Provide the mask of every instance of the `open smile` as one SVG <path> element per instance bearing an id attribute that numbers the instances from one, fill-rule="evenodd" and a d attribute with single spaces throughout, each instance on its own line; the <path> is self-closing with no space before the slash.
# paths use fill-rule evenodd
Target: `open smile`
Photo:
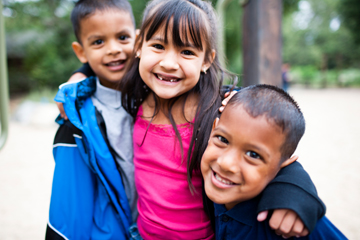
<path id="1" fill-rule="evenodd" d="M 162 81 L 171 82 L 177 82 L 181 80 L 182 79 L 172 76 L 167 76 L 159 74 L 154 73 L 154 74 L 156 77 L 157 78 Z"/>
<path id="2" fill-rule="evenodd" d="M 105 64 L 105 66 L 106 66 L 112 70 L 113 71 L 118 71 L 122 69 L 123 69 L 123 68 L 125 65 L 126 60 L 116 60 L 118 61 L 113 61 Z"/>
<path id="3" fill-rule="evenodd" d="M 229 187 L 237 185 L 241 185 L 242 184 L 235 183 L 228 179 L 224 177 L 212 170 L 212 179 L 213 183 L 219 187 L 223 188 L 225 187 Z"/>

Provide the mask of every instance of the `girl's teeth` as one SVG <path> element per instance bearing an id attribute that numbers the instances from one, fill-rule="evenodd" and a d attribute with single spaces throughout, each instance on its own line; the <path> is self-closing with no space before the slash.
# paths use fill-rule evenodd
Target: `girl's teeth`
<path id="1" fill-rule="evenodd" d="M 172 82 L 175 82 L 177 80 L 175 79 L 165 80 L 163 77 L 159 76 L 157 77 L 161 80 Z"/>
<path id="2" fill-rule="evenodd" d="M 233 183 L 224 179 L 223 179 L 217 174 L 215 174 L 215 178 L 219 181 L 225 184 L 229 185 L 233 185 Z"/>

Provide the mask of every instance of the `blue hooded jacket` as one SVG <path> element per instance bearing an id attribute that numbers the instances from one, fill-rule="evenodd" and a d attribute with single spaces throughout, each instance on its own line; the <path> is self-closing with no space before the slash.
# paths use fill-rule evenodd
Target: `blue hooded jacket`
<path id="1" fill-rule="evenodd" d="M 118 167 L 113 157 L 100 123 L 102 118 L 97 112 L 90 97 L 96 91 L 96 80 L 94 76 L 77 83 L 71 83 L 63 84 L 55 97 L 55 101 L 63 103 L 64 109 L 70 121 L 65 121 L 58 116 L 57 121 L 60 125 L 54 140 L 53 151 L 55 162 L 49 217 L 46 235 L 46 239 L 129 239 L 128 229 L 132 223 L 130 209 Z"/>

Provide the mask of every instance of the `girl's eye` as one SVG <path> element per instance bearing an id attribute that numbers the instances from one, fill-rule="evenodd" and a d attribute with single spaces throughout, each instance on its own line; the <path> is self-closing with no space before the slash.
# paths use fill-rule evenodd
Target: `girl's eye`
<path id="1" fill-rule="evenodd" d="M 246 152 L 246 155 L 252 158 L 257 159 L 261 159 L 261 156 L 255 152 L 251 151 L 247 151 L 249 152 Z"/>
<path id="2" fill-rule="evenodd" d="M 187 55 L 193 55 L 195 54 L 191 51 L 189 50 L 186 50 L 182 51 L 182 54 Z"/>
<path id="3" fill-rule="evenodd" d="M 153 47 L 160 50 L 163 50 L 165 48 L 160 44 L 154 44 Z"/>
<path id="4" fill-rule="evenodd" d="M 129 37 L 125 35 L 123 35 L 119 37 L 119 40 L 123 41 L 128 39 Z"/>
<path id="5" fill-rule="evenodd" d="M 97 40 L 96 40 L 92 43 L 95 45 L 99 45 L 103 43 L 103 40 L 99 39 Z"/>
<path id="6" fill-rule="evenodd" d="M 227 144 L 230 142 L 224 137 L 219 135 L 215 137 L 217 138 L 217 139 L 223 143 Z"/>

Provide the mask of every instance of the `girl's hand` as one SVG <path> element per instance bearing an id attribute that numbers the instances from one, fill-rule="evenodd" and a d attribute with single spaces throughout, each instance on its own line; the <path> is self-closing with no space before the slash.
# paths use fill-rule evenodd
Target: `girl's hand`
<path id="1" fill-rule="evenodd" d="M 87 77 L 87 76 L 82 73 L 78 72 L 77 72 L 71 76 L 67 82 L 76 82 L 83 79 Z M 61 117 L 65 119 L 66 120 L 68 120 L 68 118 L 64 110 L 63 105 L 62 103 L 58 102 L 56 102 L 56 104 L 60 112 Z"/>
<path id="2" fill-rule="evenodd" d="M 65 112 L 63 107 L 63 103 L 57 102 L 55 102 L 60 112 L 60 116 L 65 120 L 68 120 L 68 118 Z"/>
<path id="3" fill-rule="evenodd" d="M 269 224 L 271 228 L 275 231 L 277 235 L 282 235 L 283 238 L 296 237 L 301 237 L 306 236 L 310 233 L 309 232 L 297 214 L 293 211 L 289 209 L 275 209 L 269 221 Z M 258 221 L 263 221 L 267 218 L 268 212 L 269 211 L 264 211 L 259 213 L 257 217 Z"/>
<path id="4" fill-rule="evenodd" d="M 237 92 L 238 91 L 234 91 L 230 92 L 226 92 L 224 96 L 225 96 L 225 98 L 222 102 L 222 106 L 219 109 L 220 112 L 224 112 L 223 111 L 228 102 Z"/>

